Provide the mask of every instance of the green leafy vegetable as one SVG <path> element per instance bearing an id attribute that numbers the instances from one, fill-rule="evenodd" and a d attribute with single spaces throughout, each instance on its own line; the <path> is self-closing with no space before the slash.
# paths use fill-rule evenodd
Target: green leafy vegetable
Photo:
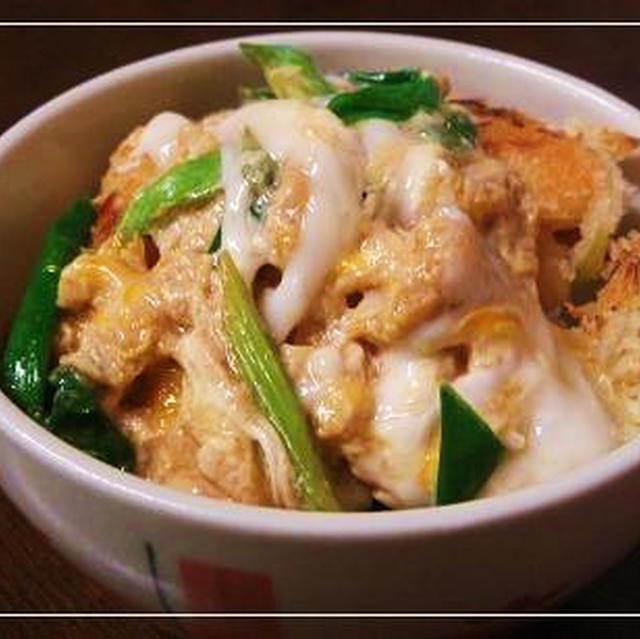
<path id="1" fill-rule="evenodd" d="M 54 389 L 50 415 L 47 424 L 51 431 L 66 442 L 98 459 L 124 471 L 132 472 L 135 464 L 135 454 L 132 446 L 125 436 L 114 426 L 96 401 L 93 392 L 83 377 L 76 371 L 68 367 L 57 367 L 50 376 L 50 382 Z"/>
<path id="2" fill-rule="evenodd" d="M 277 432 L 287 450 L 296 478 L 301 498 L 307 508 L 326 511 L 339 509 L 321 459 L 314 445 L 301 404 L 281 363 L 275 348 L 265 331 L 249 291 L 229 254 L 224 250 L 218 258 L 222 283 L 223 297 L 224 328 L 230 345 L 234 365 L 251 390 L 259 406 Z"/>
<path id="3" fill-rule="evenodd" d="M 363 84 L 369 85 L 374 84 L 396 84 L 406 82 L 414 82 L 419 80 L 422 76 L 420 69 L 413 67 L 409 67 L 387 71 L 359 71 L 351 72 L 347 74 L 348 79 L 353 83 L 358 85 Z"/>
<path id="4" fill-rule="evenodd" d="M 399 122 L 409 119 L 419 110 L 431 111 L 439 107 L 442 97 L 438 83 L 433 77 L 427 76 L 411 81 L 387 84 L 376 84 L 367 86 L 354 92 L 338 94 L 332 98 L 327 107 L 347 124 L 352 124 L 363 119 L 380 118 Z"/>
<path id="5" fill-rule="evenodd" d="M 146 232 L 154 221 L 174 207 L 191 205 L 212 198 L 221 186 L 221 159 L 219 151 L 213 151 L 173 167 L 155 181 L 140 191 L 133 199 L 127 208 L 116 230 L 125 241 L 135 234 Z"/>
<path id="6" fill-rule="evenodd" d="M 497 465 L 504 451 L 504 447 L 491 429 L 464 399 L 448 383 L 440 386 L 441 428 L 441 437 L 436 496 L 436 505 L 450 504 L 472 499 L 482 487 Z"/>
<path id="7" fill-rule="evenodd" d="M 13 322 L 4 353 L 2 365 L 2 386 L 9 397 L 35 420 L 43 420 L 45 413 L 45 400 L 52 338 L 57 324 L 58 314 L 56 302 L 59 279 L 63 267 L 72 260 L 89 240 L 91 226 L 96 216 L 92 203 L 86 199 L 74 201 L 47 232 L 36 264 L 32 272 L 23 297 Z"/>
<path id="8" fill-rule="evenodd" d="M 400 122 L 408 119 L 421 110 L 434 113 L 435 121 L 425 129 L 424 133 L 434 138 L 441 144 L 450 150 L 459 151 L 471 148 L 475 145 L 477 133 L 474 124 L 465 112 L 452 110 L 444 104 L 442 92 L 436 80 L 417 68 L 410 67 L 387 71 L 357 71 L 347 74 L 348 80 L 361 87 L 357 91 L 350 93 L 341 93 L 332 98 L 328 107 L 348 125 L 363 119 L 376 117 Z"/>
<path id="9" fill-rule="evenodd" d="M 288 45 L 269 45 L 263 44 L 241 43 L 240 48 L 243 54 L 261 69 L 267 83 L 277 98 L 298 98 L 305 99 L 316 96 L 329 94 L 333 92 L 333 88 L 317 69 L 312 58 L 307 52 Z"/>
<path id="10" fill-rule="evenodd" d="M 46 235 L 36 266 L 33 271 L 10 333 L 3 357 L 3 388 L 16 404 L 62 439 L 100 459 L 125 470 L 133 470 L 134 451 L 126 438 L 109 421 L 95 401 L 91 390 L 77 373 L 67 368 L 59 368 L 47 379 L 53 335 L 57 324 L 58 314 L 56 302 L 61 269 L 74 258 L 88 241 L 96 214 L 90 200 L 76 200 L 52 226 Z M 50 384 L 55 386 L 49 412 Z"/>

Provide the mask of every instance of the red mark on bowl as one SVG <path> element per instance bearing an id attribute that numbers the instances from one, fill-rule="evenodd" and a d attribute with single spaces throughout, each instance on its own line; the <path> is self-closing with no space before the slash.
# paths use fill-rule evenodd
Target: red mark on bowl
<path id="1" fill-rule="evenodd" d="M 185 599 L 190 610 L 206 612 L 276 612 L 276 607 L 271 580 L 268 575 L 225 568 L 190 559 L 182 559 L 179 564 L 180 573 Z"/>

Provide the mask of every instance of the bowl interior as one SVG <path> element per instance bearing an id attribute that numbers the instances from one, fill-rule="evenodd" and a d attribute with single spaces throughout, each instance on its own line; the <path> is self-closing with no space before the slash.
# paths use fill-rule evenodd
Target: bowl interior
<path id="1" fill-rule="evenodd" d="M 0 192 L 4 193 L 0 229 L 4 242 L 0 257 L 0 296 L 4 301 L 0 313 L 0 326 L 7 327 L 47 224 L 75 197 L 94 194 L 112 149 L 130 130 L 161 110 L 174 110 L 195 118 L 222 107 L 234 105 L 239 84 L 260 83 L 259 74 L 238 54 L 236 41 L 222 41 L 158 56 L 117 70 L 75 88 L 32 113 L 0 138 Z M 382 68 L 415 65 L 449 76 L 456 96 L 482 98 L 498 105 L 520 107 L 539 117 L 560 123 L 570 116 L 618 128 L 630 134 L 640 136 L 640 113 L 628 104 L 587 83 L 554 70 L 509 55 L 448 41 L 399 35 L 336 31 L 275 34 L 258 39 L 305 45 L 316 57 L 323 69 Z M 57 442 L 15 411 L 6 413 L 3 421 L 24 422 L 24 436 L 47 447 L 55 446 L 57 464 L 89 468 L 116 485 L 122 480 L 116 473 Z M 198 498 L 184 497 L 129 477 L 124 482 L 140 491 L 196 502 Z M 633 459 L 627 455 L 625 463 L 639 463 L 640 447 L 635 446 Z M 608 470 L 601 464 L 603 478 Z"/>

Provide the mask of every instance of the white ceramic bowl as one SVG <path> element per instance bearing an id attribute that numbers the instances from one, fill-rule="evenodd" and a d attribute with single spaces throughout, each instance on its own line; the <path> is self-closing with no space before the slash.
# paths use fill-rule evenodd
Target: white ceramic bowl
<path id="1" fill-rule="evenodd" d="M 168 606 L 175 609 L 310 611 L 496 611 L 547 607 L 585 583 L 632 548 L 640 533 L 640 439 L 553 483 L 502 497 L 434 509 L 371 513 L 327 514 L 283 511 L 225 503 L 187 495 L 116 472 L 55 438 L 0 396 L 0 480 L 5 491 L 67 557 L 129 599 L 149 607 Z M 45 227 L 71 198 L 94 191 L 111 149 L 130 129 L 160 110 L 171 109 L 196 117 L 234 101 L 238 83 L 256 81 L 258 76 L 237 52 L 236 41 L 222 41 L 172 52 L 116 70 L 69 91 L 30 114 L 0 138 L 0 225 L 1 319 L 8 324 Z M 559 121 L 574 114 L 640 136 L 640 113 L 629 105 L 590 84 L 533 62 L 472 46 L 428 38 L 358 32 L 302 33 L 273 35 L 260 40 L 288 42 L 310 48 L 324 69 L 420 65 L 449 75 L 459 93 L 522 108 L 538 116 Z"/>

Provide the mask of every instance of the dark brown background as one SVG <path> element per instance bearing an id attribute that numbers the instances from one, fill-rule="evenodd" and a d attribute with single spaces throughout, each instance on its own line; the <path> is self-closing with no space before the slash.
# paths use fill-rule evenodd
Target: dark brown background
<path id="1" fill-rule="evenodd" d="M 91 76 L 152 54 L 195 43 L 277 29 L 238 27 L 66 27 L 60 28 L 0 27 L 0 130 L 4 130 L 36 106 Z M 640 106 L 640 79 L 638 59 L 640 28 L 626 27 L 434 27 L 389 29 L 466 41 L 516 53 L 552 65 L 595 83 Z M 130 605 L 105 590 L 62 560 L 6 499 L 0 495 L 0 611 L 127 611 Z M 11 621 L 0 627 L 0 636 L 116 637 L 132 635 L 158 637 L 184 636 L 185 628 L 171 620 L 148 621 L 79 620 L 50 622 L 46 627 L 37 622 Z M 464 2 L 455 5 L 450 2 L 405 6 L 395 18 L 466 19 L 496 17 L 504 8 L 515 8 L 512 18 L 572 17 L 571 11 L 558 2 Z M 585 593 L 570 602 L 566 610 L 640 611 L 640 553 L 631 557 Z M 24 19 L 50 17 L 73 19 L 82 17 L 71 2 L 8 2 L 0 5 L 0 18 Z M 586 3 L 582 5 L 582 18 L 640 17 L 640 3 Z M 161 4 L 150 0 L 124 5 L 119 18 L 157 19 Z M 268 9 L 257 10 L 260 17 L 270 19 L 293 18 L 300 3 L 271 1 Z M 563 637 L 569 629 L 563 621 L 556 620 L 518 633 L 518 637 L 540 632 Z M 179 18 L 210 18 L 200 3 L 175 3 Z M 216 18 L 240 18 L 242 1 L 222 6 Z M 376 10 L 382 3 L 372 2 L 351 17 L 380 17 Z M 582 621 L 570 629 L 583 636 L 597 631 L 592 622 Z M 115 15 L 102 2 L 93 17 L 111 19 Z M 631 624 L 619 622 L 615 630 L 633 637 Z M 325 18 L 309 4 L 306 19 Z M 355 626 L 354 637 L 363 634 L 367 627 Z M 478 6 L 487 6 L 491 13 L 480 14 Z M 332 13 L 344 18 L 350 5 L 346 1 L 347 10 Z M 550 16 L 553 6 L 560 11 Z"/>
<path id="2" fill-rule="evenodd" d="M 38 105 L 77 83 L 122 64 L 178 47 L 212 40 L 265 31 L 292 30 L 295 26 L 274 29 L 242 27 L 164 27 L 24 27 L 0 28 L 0 129 L 4 129 Z M 591 81 L 636 104 L 640 104 L 639 42 L 640 28 L 634 27 L 468 27 L 376 28 L 380 30 L 403 31 L 466 41 L 515 53 L 559 68 Z M 640 1 L 637 10 L 640 18 Z"/>
<path id="3" fill-rule="evenodd" d="M 58 20 L 94 19 L 111 20 L 250 20 L 412 20 L 416 21 L 497 20 L 620 20 L 640 17 L 640 7 L 635 0 L 417 0 L 402 2 L 391 0 L 367 0 L 363 2 L 344 0 L 327 0 L 312 2 L 296 0 L 239 0 L 226 2 L 218 0 L 181 0 L 177 3 L 166 0 L 115 0 L 89 3 L 76 0 L 3 0 L 0 10 L 0 19 L 27 20 L 53 19 Z"/>

